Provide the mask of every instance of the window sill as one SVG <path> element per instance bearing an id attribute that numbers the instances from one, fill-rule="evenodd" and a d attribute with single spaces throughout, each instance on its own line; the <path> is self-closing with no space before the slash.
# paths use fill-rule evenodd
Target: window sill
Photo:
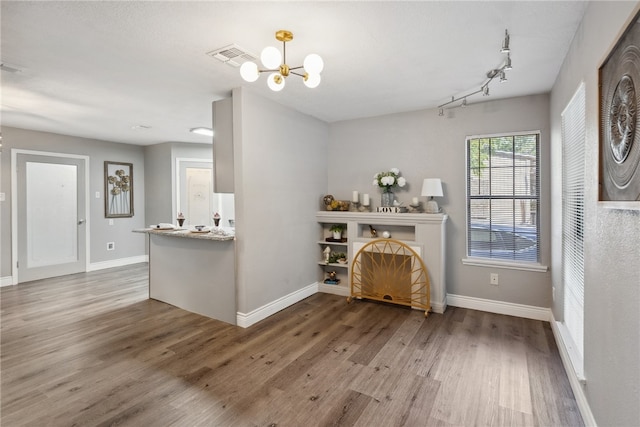
<path id="1" fill-rule="evenodd" d="M 528 271 L 539 272 L 545 272 L 549 270 L 547 266 L 535 263 L 522 263 L 480 258 L 464 258 L 460 261 L 465 265 L 485 267 L 497 267 L 507 269 L 511 269 Z"/>

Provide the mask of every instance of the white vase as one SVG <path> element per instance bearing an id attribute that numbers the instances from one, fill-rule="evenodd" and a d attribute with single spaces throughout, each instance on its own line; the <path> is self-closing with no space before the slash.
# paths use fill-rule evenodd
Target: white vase
<path id="1" fill-rule="evenodd" d="M 340 231 L 333 231 L 333 238 L 336 240 L 340 240 L 342 236 L 342 232 Z"/>

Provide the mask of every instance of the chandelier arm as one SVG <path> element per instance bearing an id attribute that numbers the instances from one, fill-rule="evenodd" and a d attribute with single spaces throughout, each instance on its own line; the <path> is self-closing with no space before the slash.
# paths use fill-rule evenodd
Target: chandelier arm
<path id="1" fill-rule="evenodd" d="M 293 67 L 288 68 L 291 70 L 295 70 L 304 68 L 304 67 L 302 64 L 301 66 Z"/>
<path id="2" fill-rule="evenodd" d="M 283 40 L 283 64 L 287 65 L 286 64 L 286 41 Z"/>
<path id="3" fill-rule="evenodd" d="M 259 74 L 260 73 L 267 72 L 278 72 L 279 70 L 279 68 L 275 68 L 277 69 L 258 69 Z"/>
<path id="4" fill-rule="evenodd" d="M 301 74 L 297 72 L 291 71 L 289 72 L 292 74 L 294 74 L 304 78 L 306 73 L 305 74 Z M 299 68 L 301 68 L 300 66 Z"/>

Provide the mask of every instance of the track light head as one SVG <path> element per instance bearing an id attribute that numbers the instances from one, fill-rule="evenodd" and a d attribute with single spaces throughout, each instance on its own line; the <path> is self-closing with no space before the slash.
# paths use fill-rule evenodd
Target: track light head
<path id="1" fill-rule="evenodd" d="M 489 88 L 488 84 L 484 86 L 483 85 L 482 92 L 483 92 L 483 96 L 489 96 Z"/>
<path id="2" fill-rule="evenodd" d="M 502 83 L 507 81 L 507 79 L 504 71 L 501 71 L 500 74 L 500 82 Z"/>
<path id="3" fill-rule="evenodd" d="M 509 53 L 510 51 L 509 43 L 510 41 L 510 37 L 506 28 L 505 31 L 505 37 L 502 45 L 501 52 L 502 53 Z"/>
<path id="4" fill-rule="evenodd" d="M 510 57 L 510 55 L 508 52 L 507 56 L 507 60 L 506 58 L 505 64 L 503 68 L 504 70 L 509 71 L 507 70 L 512 70 L 512 65 Z"/>

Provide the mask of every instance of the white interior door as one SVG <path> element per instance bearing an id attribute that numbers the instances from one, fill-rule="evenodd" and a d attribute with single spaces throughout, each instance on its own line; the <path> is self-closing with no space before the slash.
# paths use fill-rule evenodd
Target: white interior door
<path id="1" fill-rule="evenodd" d="M 16 170 L 17 182 L 18 282 L 23 282 L 86 271 L 85 159 L 25 154 L 17 154 Z"/>

